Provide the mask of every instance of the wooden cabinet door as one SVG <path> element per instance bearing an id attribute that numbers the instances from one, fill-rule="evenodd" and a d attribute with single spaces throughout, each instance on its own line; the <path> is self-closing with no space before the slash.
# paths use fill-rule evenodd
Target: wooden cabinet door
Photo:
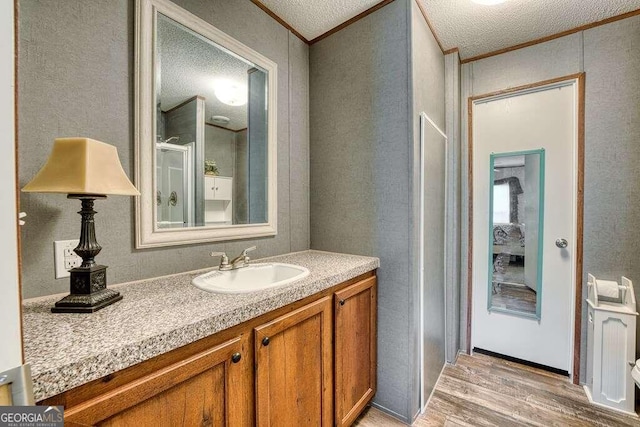
<path id="1" fill-rule="evenodd" d="M 376 357 L 377 339 L 376 324 L 377 310 L 376 277 L 371 277 L 335 293 L 334 298 L 335 322 L 335 414 L 337 426 L 350 426 L 374 395 L 376 388 Z"/>
<path id="2" fill-rule="evenodd" d="M 250 426 L 252 422 L 250 405 L 252 399 L 246 398 L 252 394 L 251 359 L 248 338 L 237 337 L 208 350 L 199 353 L 136 380 L 112 391 L 65 410 L 65 425 L 74 426 L 165 426 L 169 427 L 182 426 Z"/>
<path id="3" fill-rule="evenodd" d="M 333 421 L 332 354 L 332 306 L 331 297 L 325 297 L 317 301 L 291 312 L 255 329 L 256 387 L 256 420 L 258 426 L 331 426 Z"/>

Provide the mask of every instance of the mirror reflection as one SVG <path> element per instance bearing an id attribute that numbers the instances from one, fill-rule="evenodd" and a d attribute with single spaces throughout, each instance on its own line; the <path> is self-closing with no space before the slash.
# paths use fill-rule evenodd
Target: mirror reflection
<path id="1" fill-rule="evenodd" d="M 164 15 L 158 13 L 156 30 L 155 69 L 156 123 L 155 164 L 156 228 L 213 227 L 240 224 L 260 224 L 268 222 L 268 128 L 268 75 L 265 70 L 190 30 Z"/>
<path id="2" fill-rule="evenodd" d="M 544 150 L 533 150 L 528 152 L 492 154 L 490 167 L 491 175 L 490 231 L 489 288 L 489 310 L 508 312 L 529 317 L 540 318 L 542 260 L 541 256 L 544 174 Z"/>

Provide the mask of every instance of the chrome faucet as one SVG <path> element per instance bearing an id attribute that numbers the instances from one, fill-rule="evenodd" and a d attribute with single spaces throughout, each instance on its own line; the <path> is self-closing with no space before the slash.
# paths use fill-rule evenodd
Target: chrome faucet
<path id="1" fill-rule="evenodd" d="M 211 252 L 210 255 L 211 257 L 220 256 L 221 258 L 219 269 L 221 271 L 227 271 L 237 269 L 248 266 L 250 261 L 248 254 L 248 252 L 255 250 L 258 247 L 253 246 L 243 250 L 241 254 L 230 262 L 228 257 L 225 252 Z"/>
<path id="2" fill-rule="evenodd" d="M 221 257 L 219 266 L 219 270 L 230 270 L 229 260 L 228 257 L 225 252 L 211 252 L 210 255 L 212 257 L 220 256 Z"/>
<path id="3" fill-rule="evenodd" d="M 257 249 L 256 245 L 243 250 L 241 254 L 235 258 L 230 262 L 231 265 L 229 269 L 236 269 L 248 266 L 249 264 L 250 259 L 248 255 L 248 252 L 252 251 Z"/>

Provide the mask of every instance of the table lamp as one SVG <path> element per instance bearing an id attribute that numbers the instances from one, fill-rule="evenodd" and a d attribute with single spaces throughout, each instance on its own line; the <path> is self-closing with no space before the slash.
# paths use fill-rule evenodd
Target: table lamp
<path id="1" fill-rule="evenodd" d="M 27 192 L 48 193 L 65 193 L 69 199 L 81 199 L 82 210 L 78 212 L 82 218 L 79 244 L 73 251 L 83 259 L 81 266 L 70 270 L 70 294 L 59 301 L 50 310 L 55 313 L 87 313 L 94 312 L 122 299 L 119 293 L 107 288 L 106 266 L 96 264 L 94 257 L 102 250 L 96 240 L 94 222 L 94 199 L 104 199 L 109 195 L 124 195 L 131 196 L 140 194 L 125 174 L 118 157 L 116 147 L 102 142 L 87 138 L 57 138 L 54 143 L 52 151 L 46 163 L 37 174 L 21 191 Z"/>

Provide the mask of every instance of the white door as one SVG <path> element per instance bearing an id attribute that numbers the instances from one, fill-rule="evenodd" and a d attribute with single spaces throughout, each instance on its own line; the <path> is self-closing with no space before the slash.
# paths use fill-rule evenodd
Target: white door
<path id="1" fill-rule="evenodd" d="M 0 134 L 2 138 L 0 145 L 0 212 L 0 254 L 0 312 L 0 372 L 22 365 L 22 348 L 20 326 L 18 271 L 17 224 L 15 166 L 14 93 L 14 4 L 10 1 L 0 2 Z"/>
<path id="2" fill-rule="evenodd" d="M 489 351 L 543 365 L 571 373 L 575 285 L 577 165 L 577 125 L 578 81 L 570 81 L 496 97 L 475 100 L 472 108 L 473 198 L 472 347 Z"/>

